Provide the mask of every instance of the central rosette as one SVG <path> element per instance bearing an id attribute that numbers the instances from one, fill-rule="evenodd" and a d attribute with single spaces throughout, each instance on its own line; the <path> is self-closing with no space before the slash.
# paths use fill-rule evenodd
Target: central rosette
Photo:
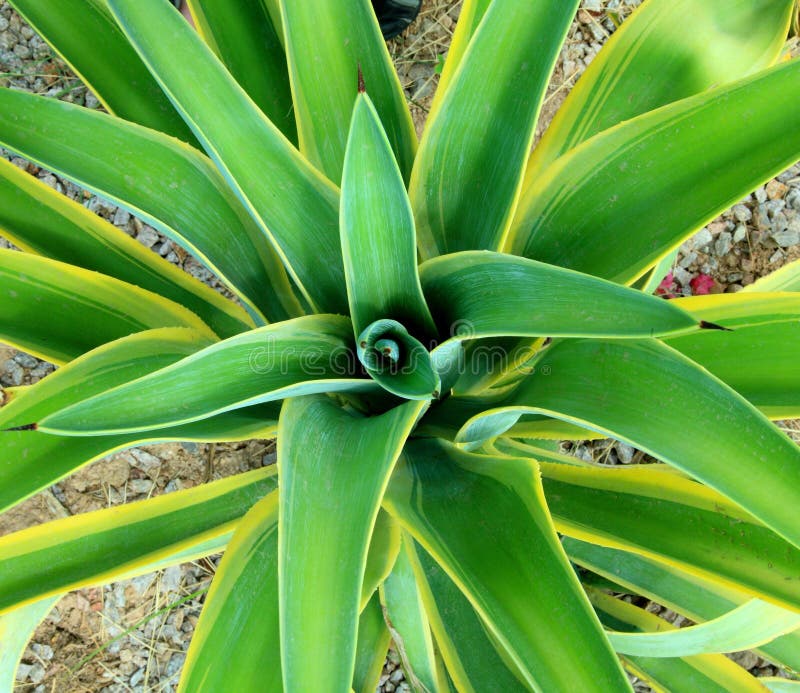
<path id="1" fill-rule="evenodd" d="M 408 399 L 426 399 L 439 397 L 439 378 L 431 362 L 430 354 L 423 344 L 409 333 L 401 323 L 391 319 L 380 319 L 368 325 L 360 334 L 357 341 L 357 354 L 360 361 L 370 376 L 389 392 Z"/>

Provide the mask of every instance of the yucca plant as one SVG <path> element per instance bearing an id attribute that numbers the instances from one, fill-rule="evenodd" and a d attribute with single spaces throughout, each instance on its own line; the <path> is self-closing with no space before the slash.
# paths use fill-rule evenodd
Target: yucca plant
<path id="1" fill-rule="evenodd" d="M 625 668 L 667 691 L 745 691 L 800 684 L 758 680 L 719 653 L 754 647 L 788 673 L 800 671 L 800 577 L 800 450 L 771 420 L 800 416 L 800 273 L 797 262 L 741 293 L 663 300 L 652 295 L 675 249 L 710 219 L 800 157 L 800 62 L 781 59 L 794 0 L 646 0 L 591 63 L 531 156 L 535 125 L 553 65 L 578 5 L 577 0 L 466 0 L 420 145 L 398 80 L 368 0 L 189 0 L 196 32 L 166 0 L 16 0 L 12 2 L 97 93 L 110 115 L 8 89 L 0 90 L 0 145 L 123 206 L 187 249 L 219 277 L 233 298 L 211 291 L 100 219 L 5 161 L 0 161 L 0 230 L 25 252 L 0 250 L 0 339 L 61 366 L 35 386 L 12 389 L 0 417 L 0 508 L 7 509 L 86 464 L 121 448 L 154 441 L 230 441 L 277 435 L 278 465 L 0 538 L 0 678 L 8 690 L 25 641 L 56 598 L 64 592 L 225 550 L 192 641 L 180 684 L 183 691 L 374 691 L 391 638 L 415 691 L 628 691 Z M 602 438 L 623 440 L 664 463 L 612 468 L 561 454 L 557 441 Z M 614 595 L 643 595 L 698 623 L 681 630 Z"/>

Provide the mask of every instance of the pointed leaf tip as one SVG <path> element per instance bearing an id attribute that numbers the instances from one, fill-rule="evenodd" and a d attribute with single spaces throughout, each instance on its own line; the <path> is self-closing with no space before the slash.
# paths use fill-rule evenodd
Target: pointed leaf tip
<path id="1" fill-rule="evenodd" d="M 38 429 L 38 423 L 32 423 L 31 424 L 27 424 L 15 427 L 11 427 L 3 430 L 3 432 L 26 431 L 34 431 Z"/>
<path id="2" fill-rule="evenodd" d="M 358 93 L 365 93 L 366 91 L 365 83 L 363 74 L 360 63 L 358 63 Z"/>
<path id="3" fill-rule="evenodd" d="M 733 331 L 732 329 L 710 322 L 703 320 L 699 322 L 700 329 L 705 329 L 727 331 Z"/>

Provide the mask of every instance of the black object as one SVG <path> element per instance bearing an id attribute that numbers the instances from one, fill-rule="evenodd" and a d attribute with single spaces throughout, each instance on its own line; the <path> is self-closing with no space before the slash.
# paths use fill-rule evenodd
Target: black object
<path id="1" fill-rule="evenodd" d="M 384 39 L 390 39 L 402 33 L 406 28 L 417 16 L 420 10 L 422 0 L 372 0 L 372 4 L 380 25 Z"/>
<path id="2" fill-rule="evenodd" d="M 417 16 L 420 10 L 422 0 L 372 0 L 372 5 L 378 19 L 384 39 L 388 40 L 402 33 L 405 29 Z M 181 9 L 183 0 L 170 0 L 176 8 Z"/>

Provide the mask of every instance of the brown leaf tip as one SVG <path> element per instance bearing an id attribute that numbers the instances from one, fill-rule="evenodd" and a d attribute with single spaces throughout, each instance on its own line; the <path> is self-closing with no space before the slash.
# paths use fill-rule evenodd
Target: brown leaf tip
<path id="1" fill-rule="evenodd" d="M 365 83 L 363 73 L 359 62 L 358 67 L 358 93 L 365 93 L 366 91 Z"/>
<path id="2" fill-rule="evenodd" d="M 726 331 L 733 331 L 732 329 L 713 323 L 701 320 L 699 325 L 701 329 L 706 329 Z"/>
<path id="3" fill-rule="evenodd" d="M 15 427 L 9 428 L 4 430 L 8 432 L 17 431 L 23 431 L 34 430 L 34 431 L 38 429 L 38 424 L 34 423 L 30 423 L 32 424 L 27 424 Z"/>

